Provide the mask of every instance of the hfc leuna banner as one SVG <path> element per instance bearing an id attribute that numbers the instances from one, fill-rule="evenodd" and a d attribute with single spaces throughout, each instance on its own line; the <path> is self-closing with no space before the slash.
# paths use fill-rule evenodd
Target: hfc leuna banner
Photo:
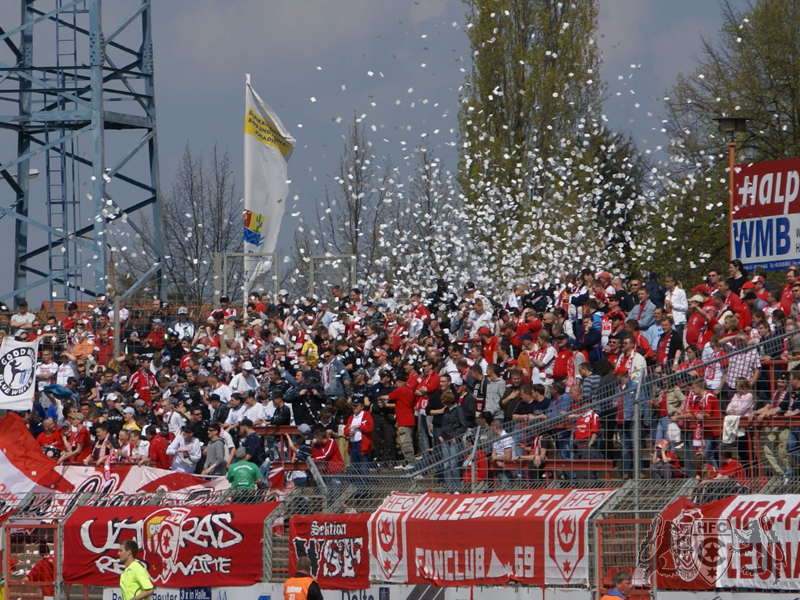
<path id="1" fill-rule="evenodd" d="M 35 373 L 39 341 L 26 342 L 14 340 L 11 336 L 5 336 L 0 347 L 0 410 L 30 410 L 32 400 L 36 391 L 35 380 Z"/>
<path id="2" fill-rule="evenodd" d="M 687 497 L 676 500 L 655 519 L 646 553 L 640 556 L 640 566 L 655 573 L 658 588 L 662 590 L 706 590 L 740 588 L 761 591 L 785 590 L 794 591 L 800 589 L 800 495 L 739 495 L 696 506 Z"/>

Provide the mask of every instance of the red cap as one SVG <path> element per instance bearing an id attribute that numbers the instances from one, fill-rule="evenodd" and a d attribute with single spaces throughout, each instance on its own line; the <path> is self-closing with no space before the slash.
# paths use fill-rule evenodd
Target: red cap
<path id="1" fill-rule="evenodd" d="M 753 289 L 754 287 L 754 283 L 751 281 L 746 281 L 741 287 L 741 289 Z"/>
<path id="2" fill-rule="evenodd" d="M 492 335 L 492 331 L 487 327 L 482 327 L 478 329 L 477 334 L 480 335 Z"/>
<path id="3" fill-rule="evenodd" d="M 765 279 L 761 276 L 757 275 L 752 278 L 752 282 L 754 283 L 758 282 L 763 283 L 765 283 Z M 747 285 L 745 284 L 743 287 L 744 287 Z"/>
<path id="4" fill-rule="evenodd" d="M 613 373 L 613 374 L 618 375 L 628 375 L 628 369 L 623 366 L 619 366 Z"/>
<path id="5" fill-rule="evenodd" d="M 609 279 L 609 281 L 612 277 L 610 273 L 606 271 L 600 272 L 597 276 L 598 279 Z"/>

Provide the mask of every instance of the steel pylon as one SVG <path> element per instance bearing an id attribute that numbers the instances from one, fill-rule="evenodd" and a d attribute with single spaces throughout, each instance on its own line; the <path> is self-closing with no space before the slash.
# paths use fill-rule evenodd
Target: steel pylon
<path id="1" fill-rule="evenodd" d="M 47 285 L 51 302 L 82 299 L 107 292 L 111 238 L 125 230 L 143 240 L 151 267 L 135 286 L 156 278 L 157 294 L 163 297 L 161 270 L 163 253 L 162 218 L 155 108 L 151 0 L 20 0 L 21 13 L 14 18 L 10 11 L 0 12 L 0 175 L 8 186 L 0 189 L 0 231 L 14 223 L 15 248 L 12 292 L 0 287 L 0 300 L 18 299 L 34 288 Z M 141 230 L 144 216 L 148 235 Z"/>

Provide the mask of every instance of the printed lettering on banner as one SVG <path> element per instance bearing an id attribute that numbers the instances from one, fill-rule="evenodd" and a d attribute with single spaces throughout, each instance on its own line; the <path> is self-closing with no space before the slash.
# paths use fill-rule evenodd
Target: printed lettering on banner
<path id="1" fill-rule="evenodd" d="M 569 584 L 575 578 L 576 582 L 588 581 L 588 565 L 586 560 L 588 540 L 586 533 L 587 522 L 590 515 L 596 511 L 613 492 L 604 490 L 574 490 L 556 507 L 551 512 L 547 519 L 547 536 L 548 548 L 545 572 L 545 584 L 560 583 Z"/>
<path id="2" fill-rule="evenodd" d="M 371 564 L 372 577 L 387 581 L 406 582 L 408 575 L 408 569 L 405 559 L 405 523 L 411 510 L 424 497 L 421 495 L 391 494 L 371 517 L 369 521 Z"/>
<path id="3" fill-rule="evenodd" d="M 278 503 L 269 503 L 256 507 L 248 505 L 173 507 L 166 508 L 140 507 L 97 508 L 78 507 L 64 525 L 64 580 L 68 583 L 91 583 L 95 585 L 116 585 L 122 567 L 116 557 L 116 551 L 120 542 L 127 539 L 135 539 L 142 550 L 139 557 L 146 565 L 154 584 L 169 587 L 192 589 L 182 600 L 208 600 L 200 592 L 219 581 L 221 576 L 233 585 L 245 585 L 257 582 L 262 574 L 261 555 L 252 553 L 251 548 L 261 540 L 264 520 Z"/>
<path id="4" fill-rule="evenodd" d="M 355 590 L 368 588 L 370 584 L 368 540 L 368 514 L 349 514 L 341 515 L 319 514 L 304 516 L 293 516 L 290 522 L 290 538 L 292 542 L 289 568 L 291 573 L 295 572 L 298 557 L 306 556 L 311 563 L 311 575 L 315 578 L 322 589 Z"/>
<path id="5" fill-rule="evenodd" d="M 675 501 L 658 516 L 651 530 L 650 541 L 640 556 L 639 566 L 654 567 L 659 588 L 678 590 L 690 589 L 741 588 L 761 590 L 800 590 L 800 496 L 742 495 L 696 506 L 684 497 Z"/>

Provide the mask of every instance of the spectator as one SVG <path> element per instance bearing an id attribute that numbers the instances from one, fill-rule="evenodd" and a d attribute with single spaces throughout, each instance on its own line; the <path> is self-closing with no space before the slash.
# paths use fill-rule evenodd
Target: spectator
<path id="1" fill-rule="evenodd" d="M 224 441 L 220 435 L 220 426 L 217 422 L 208 427 L 207 433 L 209 441 L 205 449 L 205 468 L 201 471 L 201 475 L 220 476 L 225 475 L 228 470 L 228 459 Z"/>
<path id="2" fill-rule="evenodd" d="M 650 474 L 651 479 L 673 479 L 682 477 L 679 460 L 677 456 L 666 439 L 661 439 L 655 446 L 651 457 Z"/>
<path id="3" fill-rule="evenodd" d="M 232 500 L 236 503 L 254 503 L 256 499 L 255 492 L 256 487 L 263 483 L 262 471 L 252 462 L 247 459 L 246 451 L 244 447 L 239 447 L 234 454 L 234 462 L 228 469 L 226 478 L 231 484 L 231 488 L 233 491 Z"/>
<path id="4" fill-rule="evenodd" d="M 345 468 L 345 464 L 336 442 L 332 437 L 329 437 L 324 429 L 318 429 L 313 433 L 312 452 L 312 456 L 318 467 L 321 473 L 329 475 L 336 474 L 343 472 Z"/>
<path id="5" fill-rule="evenodd" d="M 374 424 L 372 418 L 369 413 L 364 410 L 364 401 L 359 399 L 353 403 L 353 414 L 350 416 L 344 429 L 344 435 L 349 438 L 349 451 L 350 463 L 356 472 L 362 473 L 366 472 L 366 466 L 370 459 L 370 454 L 373 444 L 372 440 L 373 436 Z"/>
<path id="6" fill-rule="evenodd" d="M 191 426 L 186 425 L 181 428 L 181 435 L 177 436 L 168 447 L 166 451 L 167 455 L 173 456 L 172 469 L 173 471 L 185 473 L 194 473 L 197 464 L 202 457 L 202 445 L 198 439 L 194 437 L 194 432 Z"/>

